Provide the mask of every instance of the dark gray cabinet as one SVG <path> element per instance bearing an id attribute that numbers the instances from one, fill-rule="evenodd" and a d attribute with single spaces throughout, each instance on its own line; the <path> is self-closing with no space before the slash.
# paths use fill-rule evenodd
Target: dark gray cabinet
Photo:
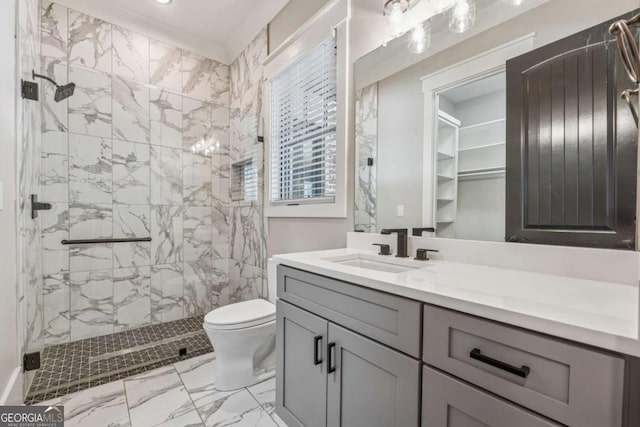
<path id="1" fill-rule="evenodd" d="M 328 386 L 327 415 L 328 425 L 333 426 L 365 427 L 414 426 L 419 425 L 420 395 L 420 365 L 418 361 L 364 337 L 330 323 L 329 328 L 329 341 L 332 345 L 329 363 L 336 370 L 329 374 Z"/>
<path id="2" fill-rule="evenodd" d="M 507 62 L 506 237 L 507 241 L 625 249 L 635 249 L 636 177 L 638 131 L 627 103 L 620 96 L 621 92 L 633 86 L 626 74 L 613 37 L 608 32 L 610 21 L 535 50 Z"/>
<path id="3" fill-rule="evenodd" d="M 277 301 L 277 364 L 278 368 L 276 381 L 277 399 L 277 412 L 289 427 L 326 427 L 326 393 L 327 377 L 325 355 L 328 321 L 281 301 Z"/>

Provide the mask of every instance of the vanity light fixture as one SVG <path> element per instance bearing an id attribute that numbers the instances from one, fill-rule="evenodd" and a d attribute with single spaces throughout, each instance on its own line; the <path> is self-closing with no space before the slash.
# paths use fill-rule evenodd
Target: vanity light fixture
<path id="1" fill-rule="evenodd" d="M 397 37 L 403 33 L 403 22 L 404 14 L 409 8 L 409 0 L 387 0 L 384 6 L 384 15 L 387 21 L 390 36 Z"/>
<path id="2" fill-rule="evenodd" d="M 475 24 L 476 16 L 476 9 L 475 0 L 457 0 L 450 13 L 450 18 L 449 27 L 452 32 L 457 33 L 463 33 L 469 30 Z"/>
<path id="3" fill-rule="evenodd" d="M 502 0 L 506 5 L 513 6 L 519 6 L 523 4 L 526 0 Z"/>
<path id="4" fill-rule="evenodd" d="M 153 0 L 157 3 L 163 5 L 167 5 L 171 4 L 173 0 Z"/>
<path id="5" fill-rule="evenodd" d="M 411 53 L 416 54 L 420 54 L 424 52 L 429 49 L 431 42 L 431 24 L 430 20 L 428 20 L 415 26 L 411 31 L 408 38 L 408 48 Z"/>

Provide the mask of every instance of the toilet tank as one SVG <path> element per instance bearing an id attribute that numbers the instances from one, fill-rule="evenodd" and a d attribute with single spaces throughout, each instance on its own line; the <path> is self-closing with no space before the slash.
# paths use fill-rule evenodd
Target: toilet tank
<path id="1" fill-rule="evenodd" d="M 277 292 L 277 267 L 278 263 L 273 261 L 272 259 L 269 259 L 267 265 L 267 278 L 268 292 L 267 299 L 271 302 L 275 304 L 276 300 Z"/>

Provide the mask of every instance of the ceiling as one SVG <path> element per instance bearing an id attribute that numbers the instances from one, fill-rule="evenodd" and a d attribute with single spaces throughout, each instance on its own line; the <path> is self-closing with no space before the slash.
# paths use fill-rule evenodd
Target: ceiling
<path id="1" fill-rule="evenodd" d="M 228 64 L 234 60 L 262 28 L 268 24 L 290 0 L 175 0 L 169 5 L 161 5 L 152 0 L 54 0 L 60 4 L 164 41 Z"/>

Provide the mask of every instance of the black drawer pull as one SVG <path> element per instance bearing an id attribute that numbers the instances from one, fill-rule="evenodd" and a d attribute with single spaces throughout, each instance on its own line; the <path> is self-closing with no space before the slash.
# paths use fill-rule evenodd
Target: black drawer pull
<path id="1" fill-rule="evenodd" d="M 335 360 L 335 350 L 336 344 L 337 343 L 333 342 L 328 344 L 327 348 L 328 366 L 327 372 L 332 373 L 336 371 Z"/>
<path id="2" fill-rule="evenodd" d="M 469 357 L 471 358 L 487 364 L 515 375 L 526 379 L 530 372 L 530 368 L 524 365 L 520 367 L 517 367 L 481 354 L 481 349 L 475 348 L 470 352 Z"/>
<path id="3" fill-rule="evenodd" d="M 322 335 L 318 335 L 314 337 L 314 357 L 313 355 L 314 360 L 313 361 L 314 365 L 318 365 L 322 363 L 323 361 L 321 355 L 321 351 L 319 351 L 318 345 L 322 340 Z"/>

